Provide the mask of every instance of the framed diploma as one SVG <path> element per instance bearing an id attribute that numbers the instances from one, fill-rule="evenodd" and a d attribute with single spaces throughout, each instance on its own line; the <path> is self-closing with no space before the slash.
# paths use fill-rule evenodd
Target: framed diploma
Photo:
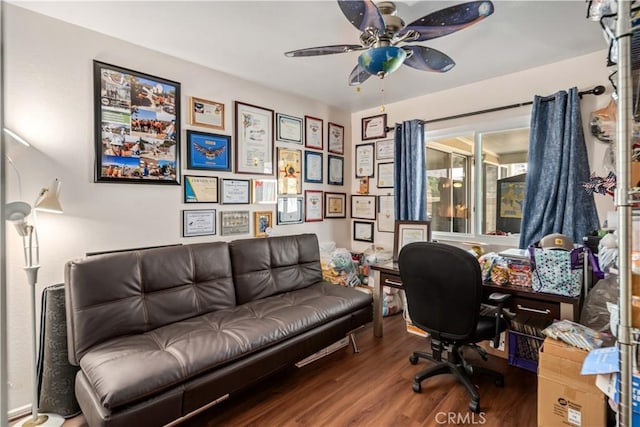
<path id="1" fill-rule="evenodd" d="M 222 236 L 230 236 L 248 234 L 250 233 L 250 211 L 222 211 L 220 214 L 220 230 Z"/>
<path id="2" fill-rule="evenodd" d="M 381 139 L 386 137 L 387 115 L 385 114 L 381 114 L 379 115 L 362 118 L 362 134 L 361 139 L 364 140 Z"/>
<path id="3" fill-rule="evenodd" d="M 301 144 L 303 143 L 303 124 L 301 118 L 290 116 L 284 114 L 276 113 L 276 139 L 279 141 Z"/>
<path id="4" fill-rule="evenodd" d="M 323 183 L 323 153 L 313 151 L 305 150 L 305 168 L 304 181 L 312 183 Z"/>
<path id="5" fill-rule="evenodd" d="M 395 214 L 394 195 L 382 195 L 378 197 L 378 232 L 389 232 L 393 233 L 395 230 Z"/>
<path id="6" fill-rule="evenodd" d="M 273 131 L 274 111 L 270 109 L 235 101 L 235 156 L 235 173 L 242 173 L 268 175 L 274 175 L 274 147 L 273 143 L 274 139 Z"/>
<path id="7" fill-rule="evenodd" d="M 314 222 L 323 220 L 323 192 L 315 190 L 305 190 L 305 222 Z"/>
<path id="8" fill-rule="evenodd" d="M 222 204 L 250 204 L 250 180 L 226 179 L 221 179 L 221 194 L 220 199 Z"/>
<path id="9" fill-rule="evenodd" d="M 213 134 L 189 130 L 187 130 L 187 169 L 211 170 L 220 171 L 231 171 L 231 137 L 227 135 L 223 135 Z"/>
<path id="10" fill-rule="evenodd" d="M 354 221 L 353 226 L 353 240 L 358 241 L 370 242 L 374 242 L 374 223 L 370 222 Z"/>
<path id="11" fill-rule="evenodd" d="M 356 178 L 369 177 L 374 177 L 374 143 L 369 144 L 356 145 L 355 159 Z"/>
<path id="12" fill-rule="evenodd" d="M 344 153 L 344 127 L 335 123 L 329 122 L 328 125 L 328 152 L 343 155 Z"/>
<path id="13" fill-rule="evenodd" d="M 431 241 L 431 236 L 430 221 L 395 221 L 395 233 L 394 240 L 393 261 L 396 262 L 401 249 L 406 245 L 413 242 L 426 241 Z"/>
<path id="14" fill-rule="evenodd" d="M 304 219 L 303 214 L 303 197 L 295 196 L 278 197 L 277 214 L 277 225 L 295 224 L 302 223 Z"/>
<path id="15" fill-rule="evenodd" d="M 190 102 L 191 107 L 190 120 L 191 125 L 206 127 L 219 130 L 224 130 L 225 119 L 224 110 L 224 103 L 206 100 L 201 98 L 191 97 Z"/>
<path id="16" fill-rule="evenodd" d="M 377 166 L 378 170 L 377 177 L 377 188 L 394 188 L 394 163 L 378 163 Z"/>
<path id="17" fill-rule="evenodd" d="M 216 233 L 215 222 L 216 210 L 183 210 L 183 237 L 189 237 L 209 235 L 215 235 Z"/>
<path id="18" fill-rule="evenodd" d="M 273 224 L 273 215 L 271 211 L 261 211 L 257 212 L 254 212 L 254 235 L 257 237 L 266 237 L 270 232 L 272 228 Z"/>
<path id="19" fill-rule="evenodd" d="M 376 218 L 376 195 L 351 195 L 351 217 L 353 218 L 375 220 Z"/>
<path id="20" fill-rule="evenodd" d="M 302 161 L 302 151 L 295 149 L 288 149 L 279 147 L 277 151 L 278 153 L 278 194 L 302 194 L 302 179 L 301 175 Z"/>
<path id="21" fill-rule="evenodd" d="M 252 179 L 252 202 L 258 204 L 277 204 L 277 180 L 273 179 Z"/>
<path id="22" fill-rule="evenodd" d="M 305 147 L 314 149 L 323 150 L 323 120 L 321 119 L 305 115 Z"/>
<path id="23" fill-rule="evenodd" d="M 184 203 L 218 203 L 218 177 L 202 176 L 194 176 L 184 175 Z"/>
<path id="24" fill-rule="evenodd" d="M 394 159 L 394 154 L 395 156 L 394 149 L 395 146 L 393 138 L 388 140 L 378 141 L 376 143 L 376 160 L 389 160 Z"/>
<path id="25" fill-rule="evenodd" d="M 328 155 L 328 184 L 333 185 L 344 185 L 343 170 L 344 172 L 344 158 L 339 156 Z"/>
<path id="26" fill-rule="evenodd" d="M 325 192 L 325 201 L 324 205 L 325 207 L 324 218 L 346 218 L 346 193 L 333 193 Z"/>

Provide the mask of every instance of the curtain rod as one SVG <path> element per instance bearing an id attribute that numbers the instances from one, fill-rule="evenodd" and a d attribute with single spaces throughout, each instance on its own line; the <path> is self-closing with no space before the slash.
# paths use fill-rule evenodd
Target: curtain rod
<path id="1" fill-rule="evenodd" d="M 424 120 L 423 123 L 426 124 L 442 121 L 466 117 L 509 109 L 532 105 L 533 101 L 520 103 L 497 107 L 466 113 L 444 117 L 428 120 Z M 605 86 L 599 85 L 591 89 L 578 92 L 580 99 L 584 95 L 592 94 L 597 96 L 603 94 L 605 91 Z M 384 131 L 388 132 L 393 131 L 395 127 L 386 127 Z M 555 97 L 543 98 L 543 102 L 553 100 Z"/>

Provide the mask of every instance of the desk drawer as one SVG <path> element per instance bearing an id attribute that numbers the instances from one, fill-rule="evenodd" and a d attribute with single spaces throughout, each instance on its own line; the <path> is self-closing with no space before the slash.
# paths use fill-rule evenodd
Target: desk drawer
<path id="1" fill-rule="evenodd" d="M 560 302 L 545 301 L 520 297 L 512 297 L 509 303 L 509 309 L 518 315 L 538 318 L 542 320 L 548 320 L 550 322 L 555 319 L 560 319 Z"/>
<path id="2" fill-rule="evenodd" d="M 400 276 L 398 275 L 393 275 L 386 273 L 381 273 L 380 277 L 380 281 L 382 286 L 388 286 L 394 288 L 401 289 L 403 288 Z"/>

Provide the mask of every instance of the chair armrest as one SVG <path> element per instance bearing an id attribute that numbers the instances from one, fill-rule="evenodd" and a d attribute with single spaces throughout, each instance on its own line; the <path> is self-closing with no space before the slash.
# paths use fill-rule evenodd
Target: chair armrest
<path id="1" fill-rule="evenodd" d="M 492 303 L 497 304 L 496 315 L 496 325 L 495 334 L 493 340 L 493 344 L 494 348 L 498 348 L 500 339 L 500 318 L 503 317 L 503 308 L 506 302 L 510 299 L 512 295 L 494 292 L 489 295 L 488 301 Z"/>

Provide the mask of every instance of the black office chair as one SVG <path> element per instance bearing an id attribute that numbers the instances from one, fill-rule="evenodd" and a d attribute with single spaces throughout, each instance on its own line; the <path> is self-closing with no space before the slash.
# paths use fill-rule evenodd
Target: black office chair
<path id="1" fill-rule="evenodd" d="M 403 247 L 399 255 L 399 269 L 408 305 L 409 316 L 414 325 L 430 334 L 432 354 L 416 351 L 410 357 L 410 362 L 415 365 L 421 357 L 438 363 L 416 374 L 413 385 L 413 391 L 421 392 L 421 382 L 426 378 L 444 373 L 451 373 L 466 387 L 471 396 L 469 407 L 473 412 L 480 412 L 480 402 L 479 395 L 470 378 L 470 374 L 479 373 L 491 375 L 499 388 L 505 384 L 503 374 L 482 367 L 471 366 L 463 357 L 462 346 L 469 346 L 478 351 L 484 360 L 487 360 L 486 351 L 475 344 L 481 341 L 493 339 L 497 346 L 499 336 L 508 326 L 508 320 L 501 309 L 511 295 L 494 293 L 490 297 L 490 301 L 497 306 L 493 316 L 484 316 L 480 314 L 483 288 L 481 272 L 478 262 L 473 255 L 462 249 L 447 244 L 430 242 L 414 242 Z M 442 353 L 445 349 L 449 353 L 446 361 L 442 361 Z"/>

